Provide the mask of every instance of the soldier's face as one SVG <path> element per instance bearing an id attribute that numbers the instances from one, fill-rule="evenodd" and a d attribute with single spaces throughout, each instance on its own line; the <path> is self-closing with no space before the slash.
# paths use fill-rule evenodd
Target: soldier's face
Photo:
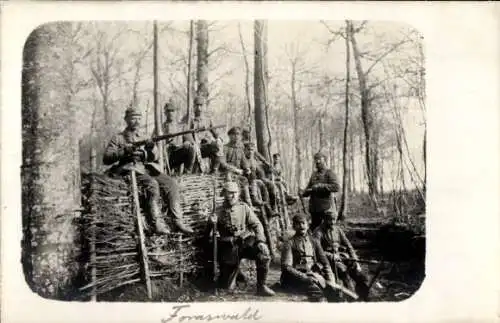
<path id="1" fill-rule="evenodd" d="M 334 215 L 329 215 L 329 216 L 326 220 L 326 222 L 327 226 L 332 227 L 336 222 L 337 218 L 336 214 Z"/>
<path id="2" fill-rule="evenodd" d="M 325 167 L 325 162 L 326 164 L 325 158 L 321 157 L 316 157 L 314 160 L 316 167 L 316 168 L 321 170 L 322 169 Z"/>
<path id="3" fill-rule="evenodd" d="M 241 134 L 237 133 L 232 133 L 234 134 L 229 135 L 230 141 L 233 143 L 242 141 L 241 140 Z"/>
<path id="4" fill-rule="evenodd" d="M 228 204 L 232 206 L 233 205 L 235 205 L 239 198 L 239 192 L 237 191 L 226 191 L 225 194 L 225 199 Z"/>
<path id="5" fill-rule="evenodd" d="M 166 112 L 165 110 L 166 120 L 170 122 L 171 121 L 173 121 L 174 117 L 174 111 L 170 110 L 167 110 Z"/>
<path id="6" fill-rule="evenodd" d="M 293 223 L 293 227 L 296 232 L 297 233 L 302 235 L 306 233 L 309 227 L 307 222 L 305 219 L 301 219 L 301 220 L 296 221 Z"/>
<path id="7" fill-rule="evenodd" d="M 139 127 L 141 118 L 140 116 L 130 116 L 125 119 L 127 124 L 127 127 L 132 130 L 136 130 Z"/>

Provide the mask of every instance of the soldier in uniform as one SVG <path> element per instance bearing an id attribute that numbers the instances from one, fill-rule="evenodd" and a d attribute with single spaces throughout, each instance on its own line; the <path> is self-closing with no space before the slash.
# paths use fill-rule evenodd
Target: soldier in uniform
<path id="1" fill-rule="evenodd" d="M 182 210 L 180 204 L 179 190 L 177 182 L 172 178 L 162 173 L 157 161 L 157 149 L 151 140 L 142 147 L 134 147 L 132 143 L 143 139 L 139 133 L 139 126 L 141 117 L 141 113 L 137 110 L 131 107 L 125 111 L 125 119 L 127 126 L 123 131 L 113 136 L 106 149 L 103 158 L 104 165 L 113 165 L 107 172 L 112 176 L 120 176 L 125 175 L 132 170 L 136 171 L 138 184 L 145 191 L 146 205 L 146 212 L 153 227 L 155 232 L 159 234 L 167 234 L 169 231 L 166 226 L 159 203 L 161 197 L 165 203 L 168 213 L 173 219 L 173 223 L 181 232 L 189 234 L 194 232 L 182 223 Z"/>
<path id="2" fill-rule="evenodd" d="M 223 288 L 227 287 L 231 273 L 235 271 L 241 259 L 248 259 L 256 261 L 257 290 L 257 295 L 268 296 L 272 296 L 276 293 L 266 285 L 267 275 L 269 270 L 270 254 L 266 241 L 262 225 L 257 217 L 249 206 L 239 201 L 239 186 L 234 182 L 226 182 L 224 189 L 225 200 L 223 206 L 223 210 L 208 218 L 210 226 L 216 225 L 219 238 L 217 258 L 220 270 L 219 280 L 218 278 L 219 287 Z"/>
<path id="3" fill-rule="evenodd" d="M 308 221 L 304 215 L 298 214 L 292 218 L 292 223 L 295 233 L 289 240 L 285 242 L 282 250 L 281 263 L 282 272 L 281 275 L 281 285 L 284 289 L 293 291 L 306 293 L 310 301 L 322 301 L 325 296 L 328 300 L 332 300 L 337 294 L 331 286 L 336 281 L 327 258 L 318 242 L 313 238 L 308 231 Z"/>
<path id="4" fill-rule="evenodd" d="M 335 197 L 334 193 L 339 192 L 339 183 L 337 178 L 331 169 L 328 169 L 326 163 L 326 156 L 320 152 L 319 152 L 314 155 L 314 161 L 316 168 L 312 175 L 306 188 L 301 194 L 302 197 L 310 197 L 309 204 L 309 211 L 311 215 L 311 231 L 312 231 L 321 224 L 326 217 L 326 211 L 331 209 L 336 210 Z"/>
<path id="5" fill-rule="evenodd" d="M 255 144 L 252 142 L 245 142 L 244 146 L 245 156 L 248 160 L 250 172 L 247 176 L 249 183 L 250 189 L 250 193 L 252 200 L 253 204 L 257 206 L 264 206 L 268 218 L 279 216 L 279 213 L 272 209 L 271 201 L 269 193 L 268 188 L 264 181 L 265 180 L 265 172 L 260 162 L 256 160 L 254 155 L 255 151 Z"/>
<path id="6" fill-rule="evenodd" d="M 359 260 L 353 247 L 342 228 L 338 225 L 337 220 L 338 213 L 334 210 L 328 210 L 326 221 L 321 224 L 313 233 L 313 237 L 318 241 L 325 252 L 332 268 L 334 268 L 338 278 L 344 282 L 345 286 L 356 291 L 361 299 L 366 301 L 368 297 L 368 280 L 362 271 L 358 261 Z M 356 284 L 355 289 L 352 285 L 349 276 L 353 279 Z"/>
<path id="7" fill-rule="evenodd" d="M 287 185 L 285 181 L 282 176 L 282 172 L 281 157 L 279 153 L 276 153 L 272 155 L 273 163 L 272 165 L 275 173 L 275 180 L 277 184 L 277 186 L 280 191 L 285 198 L 287 203 L 290 205 L 292 205 L 296 202 L 298 198 L 289 194 Z"/>
<path id="8" fill-rule="evenodd" d="M 196 155 L 194 138 L 189 134 L 172 138 L 171 138 L 165 148 L 168 157 L 170 168 L 178 170 L 183 163 L 186 173 L 192 173 Z M 175 113 L 178 109 L 171 102 L 165 103 L 164 110 L 166 120 L 163 126 L 163 134 L 170 134 L 188 130 L 188 125 L 185 123 L 175 121 Z"/>
<path id="9" fill-rule="evenodd" d="M 224 158 L 227 164 L 231 165 L 235 168 L 238 169 L 236 178 L 240 184 L 241 189 L 242 193 L 242 198 L 244 202 L 251 206 L 252 204 L 251 197 L 249 189 L 249 184 L 248 180 L 244 175 L 248 175 L 250 171 L 248 160 L 246 159 L 244 151 L 244 145 L 241 140 L 241 129 L 238 127 L 233 127 L 227 132 L 230 140 L 224 147 Z"/>

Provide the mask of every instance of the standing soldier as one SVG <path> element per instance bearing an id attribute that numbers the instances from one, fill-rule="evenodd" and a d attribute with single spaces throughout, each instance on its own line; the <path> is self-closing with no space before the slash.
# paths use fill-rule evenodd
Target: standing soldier
<path id="1" fill-rule="evenodd" d="M 359 260 L 353 247 L 342 228 L 336 223 L 338 214 L 335 210 L 328 210 L 326 221 L 322 224 L 314 231 L 313 236 L 320 244 L 324 251 L 331 265 L 335 270 L 339 279 L 343 281 L 346 287 L 353 289 L 349 280 L 349 276 L 353 279 L 356 284 L 355 289 L 361 299 L 366 301 L 368 297 L 368 282 L 367 278 L 362 271 L 358 261 Z"/>
<path id="2" fill-rule="evenodd" d="M 311 237 L 308 231 L 308 222 L 304 215 L 298 214 L 292 218 L 292 223 L 295 233 L 284 245 L 282 250 L 281 263 L 282 270 L 281 279 L 281 285 L 284 289 L 306 293 L 310 301 L 320 301 L 326 296 L 329 300 L 337 295 L 331 286 L 335 283 L 335 279 L 329 263 L 321 247 L 317 241 Z"/>
<path id="3" fill-rule="evenodd" d="M 187 135 L 171 138 L 165 148 L 169 163 L 170 169 L 180 169 L 180 167 L 183 163 L 187 174 L 192 172 L 195 160 L 195 143 L 191 134 L 187 134 Z M 163 134 L 170 134 L 188 130 L 188 125 L 185 123 L 175 121 L 175 113 L 177 109 L 172 102 L 165 103 L 164 110 L 166 120 L 163 126 Z"/>
<path id="4" fill-rule="evenodd" d="M 181 232 L 189 234 L 194 232 L 182 223 L 182 211 L 180 203 L 179 190 L 177 182 L 172 178 L 162 173 L 157 161 L 157 151 L 153 142 L 149 141 L 142 147 L 135 147 L 132 143 L 143 139 L 139 133 L 139 126 L 142 113 L 131 107 L 125 111 L 125 119 L 127 126 L 123 131 L 113 136 L 106 149 L 103 158 L 104 165 L 112 165 L 108 172 L 112 176 L 116 175 L 121 176 L 125 175 L 132 170 L 136 171 L 137 177 L 138 185 L 142 187 L 146 195 L 146 212 L 154 229 L 157 234 L 165 234 L 169 233 L 163 218 L 162 212 L 159 203 L 161 197 L 166 204 L 168 214 L 173 218 L 173 223 Z"/>
<path id="5" fill-rule="evenodd" d="M 326 163 L 326 156 L 320 152 L 319 152 L 314 155 L 314 161 L 316 168 L 311 177 L 307 186 L 300 196 L 305 197 L 310 197 L 309 204 L 309 211 L 311 215 L 311 231 L 313 231 L 323 222 L 326 217 L 326 210 L 336 210 L 335 199 L 334 193 L 339 191 L 338 179 L 331 169 L 328 169 Z"/>
<path id="6" fill-rule="evenodd" d="M 267 275 L 269 270 L 270 254 L 266 241 L 262 225 L 257 217 L 249 206 L 239 201 L 239 186 L 234 182 L 226 182 L 224 189 L 224 193 L 225 199 L 222 210 L 209 218 L 209 223 L 216 226 L 219 238 L 217 260 L 219 265 L 220 271 L 218 282 L 219 287 L 224 288 L 228 285 L 231 274 L 237 271 L 241 259 L 248 259 L 256 261 L 257 290 L 257 294 L 263 296 L 272 296 L 276 293 L 266 285 Z"/>

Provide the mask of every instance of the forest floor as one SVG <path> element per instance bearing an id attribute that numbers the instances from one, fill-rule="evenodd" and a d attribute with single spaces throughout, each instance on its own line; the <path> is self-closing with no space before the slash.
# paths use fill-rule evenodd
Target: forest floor
<path id="1" fill-rule="evenodd" d="M 421 215 L 419 210 L 410 215 L 415 219 L 411 224 L 397 223 L 391 213 L 382 216 L 369 208 L 365 198 L 358 198 L 351 202 L 350 213 L 346 214 L 345 228 L 348 236 L 361 259 L 384 261 L 379 274 L 372 287 L 370 301 L 398 301 L 406 299 L 418 290 L 425 276 L 425 218 Z M 153 281 L 153 299 L 148 301 L 145 286 L 140 284 L 121 287 L 98 298 L 103 301 L 205 302 L 206 301 L 273 301 L 302 302 L 307 300 L 304 295 L 291 294 L 280 289 L 279 283 L 280 273 L 279 258 L 271 264 L 268 280 L 269 286 L 275 290 L 277 296 L 271 297 L 255 296 L 255 272 L 253 262 L 244 262 L 242 269 L 246 272 L 249 279 L 246 284 L 238 285 L 235 291 L 229 292 L 221 289 L 216 296 L 213 290 L 199 287 L 200 285 L 185 280 L 180 288 L 177 280 L 166 279 Z M 371 280 L 378 268 L 378 264 L 361 264 L 362 268 Z M 291 213 L 297 212 L 298 205 Z"/>

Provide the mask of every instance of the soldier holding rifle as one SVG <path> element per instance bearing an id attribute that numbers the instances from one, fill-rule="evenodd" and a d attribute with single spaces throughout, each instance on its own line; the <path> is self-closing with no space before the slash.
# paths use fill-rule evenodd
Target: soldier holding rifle
<path id="1" fill-rule="evenodd" d="M 225 198 L 222 211 L 216 213 L 209 217 L 209 228 L 215 224 L 219 237 L 217 247 L 217 261 L 219 265 L 220 271 L 218 282 L 218 286 L 222 288 L 227 288 L 233 276 L 237 275 L 240 261 L 242 259 L 256 260 L 257 282 L 257 294 L 263 296 L 273 296 L 275 293 L 266 285 L 267 275 L 269 270 L 270 254 L 268 247 L 265 242 L 264 230 L 258 218 L 249 206 L 239 201 L 239 186 L 234 182 L 227 182 L 224 187 L 224 196 Z"/>
<path id="2" fill-rule="evenodd" d="M 327 258 L 318 242 L 313 238 L 308 231 L 308 221 L 304 215 L 298 214 L 292 218 L 292 223 L 295 233 L 285 244 L 282 249 L 281 264 L 282 269 L 281 280 L 281 286 L 288 290 L 306 293 L 310 301 L 318 302 L 323 301 L 325 297 L 330 301 L 333 301 L 337 295 L 335 279 L 331 268 Z"/>
<path id="3" fill-rule="evenodd" d="M 182 211 L 180 203 L 179 188 L 177 183 L 173 178 L 163 174 L 157 162 L 157 149 L 153 140 L 146 139 L 142 140 L 139 132 L 139 128 L 141 117 L 141 113 L 130 106 L 125 113 L 125 121 L 127 125 L 123 131 L 113 136 L 106 149 L 103 158 L 104 165 L 112 165 L 108 172 L 112 176 L 120 176 L 125 175 L 132 170 L 136 171 L 138 184 L 145 191 L 146 203 L 145 209 L 154 230 L 158 234 L 167 234 L 169 231 L 165 223 L 159 202 L 161 197 L 166 205 L 168 215 L 173 218 L 173 222 L 177 229 L 184 233 L 189 234 L 193 233 L 193 230 L 182 223 Z M 141 145 L 137 144 L 141 140 Z"/>
<path id="4" fill-rule="evenodd" d="M 359 260 L 353 247 L 343 230 L 336 222 L 338 214 L 335 210 L 328 210 L 326 213 L 327 217 L 325 221 L 314 231 L 313 236 L 320 244 L 324 251 L 331 265 L 339 279 L 343 281 L 345 286 L 351 289 L 354 289 L 362 300 L 367 300 L 368 296 L 368 279 L 362 272 Z M 353 279 L 356 284 L 355 289 L 352 285 L 349 276 Z"/>

